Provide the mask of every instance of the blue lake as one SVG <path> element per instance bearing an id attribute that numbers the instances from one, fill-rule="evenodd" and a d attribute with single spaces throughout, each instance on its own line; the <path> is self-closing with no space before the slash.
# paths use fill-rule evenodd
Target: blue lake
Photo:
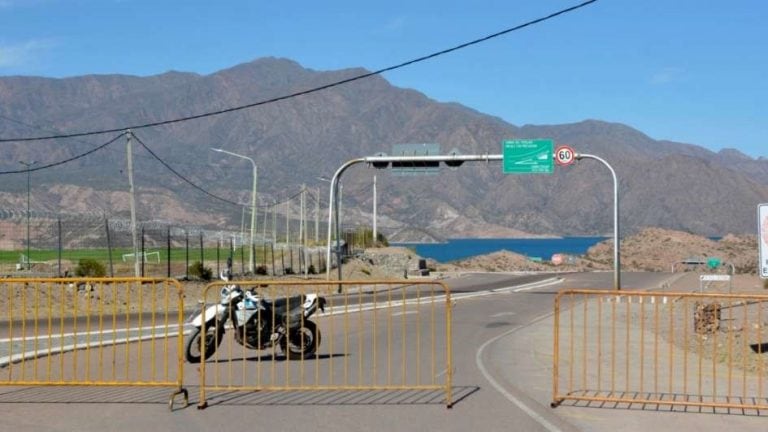
<path id="1" fill-rule="evenodd" d="M 531 257 L 535 257 L 549 260 L 554 253 L 563 253 L 577 255 L 585 254 L 590 247 L 608 238 L 606 237 L 566 237 L 560 238 L 529 239 L 524 238 L 502 239 L 452 239 L 445 243 L 436 243 L 423 244 L 419 243 L 401 244 L 393 244 L 393 246 L 413 247 L 418 255 L 427 258 L 431 258 L 439 262 L 446 262 L 459 260 L 474 256 L 487 254 L 499 251 L 506 250 Z"/>

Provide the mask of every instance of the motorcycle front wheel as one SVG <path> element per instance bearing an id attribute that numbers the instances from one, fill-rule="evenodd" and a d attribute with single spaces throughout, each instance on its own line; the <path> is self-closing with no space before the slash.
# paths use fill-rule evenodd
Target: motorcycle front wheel
<path id="1" fill-rule="evenodd" d="M 314 356 L 320 343 L 321 335 L 319 330 L 314 322 L 309 320 L 304 320 L 301 326 L 295 329 L 290 331 L 288 335 L 281 340 L 280 345 L 282 351 L 288 360 L 297 359 L 308 359 Z"/>
<path id="2" fill-rule="evenodd" d="M 209 359 L 215 352 L 221 343 L 224 333 L 224 329 L 223 325 L 212 325 L 206 326 L 206 334 L 204 340 L 201 334 L 201 328 L 197 328 L 187 337 L 185 345 L 185 359 L 190 363 L 200 363 L 202 359 L 202 344 L 205 339 L 205 360 Z"/>

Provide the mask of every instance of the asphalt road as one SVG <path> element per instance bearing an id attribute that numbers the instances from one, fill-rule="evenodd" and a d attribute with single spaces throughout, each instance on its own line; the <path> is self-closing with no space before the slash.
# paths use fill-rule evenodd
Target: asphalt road
<path id="1" fill-rule="evenodd" d="M 501 336 L 517 330 L 521 331 L 551 313 L 554 295 L 561 289 L 576 288 L 611 289 L 613 273 L 582 273 L 559 275 L 560 281 L 553 280 L 554 275 L 497 274 L 470 274 L 448 281 L 456 302 L 453 311 L 453 409 L 446 409 L 440 393 L 413 394 L 393 392 L 386 394 L 367 393 L 342 395 L 220 392 L 208 395 L 209 408 L 197 411 L 198 389 L 194 384 L 197 367 L 186 364 L 184 374 L 190 384 L 190 407 L 169 413 L 167 403 L 170 392 L 167 388 L 0 388 L 0 413 L 3 430 L 25 431 L 90 430 L 132 431 L 144 429 L 151 430 L 188 431 L 243 427 L 286 431 L 315 430 L 352 431 L 429 430 L 456 431 L 479 430 L 495 431 L 508 430 L 546 431 L 590 430 L 581 423 L 577 427 L 559 412 L 531 396 L 551 387 L 551 381 L 532 382 L 529 378 L 522 389 L 516 383 L 514 365 L 509 364 L 509 346 L 504 350 L 497 346 Z M 345 354 L 363 352 L 354 344 L 375 339 L 385 340 L 385 326 L 364 326 L 366 333 L 352 338 L 342 351 L 338 327 L 332 331 L 318 318 L 324 337 L 321 352 L 335 338 L 336 347 L 317 369 L 335 374 L 363 360 L 362 370 L 373 369 L 373 356 L 349 356 Z M 623 273 L 623 289 L 650 289 L 660 287 L 671 275 L 660 273 Z M 410 329 L 426 323 L 408 309 L 402 317 Z M 398 347 L 408 348 L 395 342 L 392 356 L 402 355 Z M 551 345 L 552 340 L 542 340 L 535 343 Z"/>

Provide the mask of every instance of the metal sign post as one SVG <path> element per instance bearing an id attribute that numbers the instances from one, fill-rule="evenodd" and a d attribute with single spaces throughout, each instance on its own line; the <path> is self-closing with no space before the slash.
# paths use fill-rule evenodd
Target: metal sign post
<path id="1" fill-rule="evenodd" d="M 613 178 L 614 194 L 614 289 L 620 290 L 621 286 L 620 275 L 620 261 L 619 224 L 619 207 L 618 182 L 616 174 L 611 165 L 601 158 L 590 154 L 576 154 L 574 159 L 579 160 L 586 158 L 593 159 L 598 161 L 605 165 L 609 170 Z"/>
<path id="2" fill-rule="evenodd" d="M 758 225 L 758 230 L 759 264 L 758 263 L 759 273 L 761 278 L 768 278 L 768 203 L 758 205 L 758 211 L 757 215 Z"/>
<path id="3" fill-rule="evenodd" d="M 502 142 L 502 148 L 505 154 L 465 155 L 456 154 L 431 156 L 372 156 L 349 160 L 336 170 L 331 180 L 329 203 L 326 265 L 327 273 L 327 279 L 330 279 L 331 255 L 331 242 L 334 218 L 334 209 L 338 209 L 338 188 L 340 177 L 346 169 L 353 165 L 360 163 L 366 163 L 381 169 L 411 163 L 433 164 L 442 162 L 451 167 L 456 167 L 466 162 L 475 161 L 479 162 L 502 161 L 504 166 L 504 173 L 551 173 L 551 168 L 554 164 L 552 140 L 519 140 Z M 611 172 L 614 184 L 614 289 L 620 290 L 619 221 L 618 200 L 618 183 L 615 171 L 606 161 L 594 155 L 573 153 L 569 147 L 575 160 L 586 158 L 594 159 L 604 164 Z M 336 246 L 338 278 L 342 280 L 341 261 L 340 228 L 338 210 L 335 213 Z M 564 155 L 564 162 L 568 162 L 572 155 Z M 510 166 L 516 168 L 507 170 Z"/>

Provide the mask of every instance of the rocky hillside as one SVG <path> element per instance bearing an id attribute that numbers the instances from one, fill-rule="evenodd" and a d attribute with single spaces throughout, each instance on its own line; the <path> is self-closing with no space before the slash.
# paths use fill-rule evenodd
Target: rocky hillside
<path id="1" fill-rule="evenodd" d="M 737 274 L 757 274 L 757 250 L 756 237 L 747 235 L 728 235 L 717 241 L 684 232 L 654 228 L 648 228 L 624 239 L 621 244 L 621 262 L 623 271 L 671 271 L 673 263 L 677 271 L 694 270 L 705 271 L 706 265 L 697 266 L 681 265 L 681 261 L 691 258 L 697 258 L 705 262 L 711 257 L 719 258 L 727 268 L 732 264 Z M 430 263 L 431 267 L 441 271 L 575 271 L 608 270 L 613 269 L 613 240 L 608 240 L 591 247 L 584 256 L 576 257 L 561 265 L 555 265 L 550 262 L 532 262 L 525 256 L 506 251 L 471 258 L 450 264 Z"/>
<path id="2" fill-rule="evenodd" d="M 133 145 L 139 219 L 165 219 L 237 230 L 244 205 L 250 201 L 252 168 L 246 161 L 210 151 L 213 146 L 253 157 L 258 165 L 260 206 L 265 207 L 293 196 L 303 183 L 321 190 L 321 200 L 327 203 L 327 183 L 319 182 L 318 176 L 330 176 L 344 161 L 381 152 L 392 154 L 393 145 L 407 143 L 439 143 L 444 153 L 454 149 L 466 154 L 500 153 L 501 140 L 516 138 L 549 138 L 572 145 L 578 152 L 600 155 L 614 166 L 620 179 L 622 227 L 628 234 L 650 225 L 710 236 L 754 231 L 754 205 L 768 201 L 768 159 L 752 159 L 733 149 L 715 153 L 693 145 L 654 140 L 629 126 L 593 120 L 564 125 L 519 127 L 454 103 L 439 103 L 414 90 L 395 87 L 378 76 L 311 94 L 200 120 L 133 131 L 163 163 L 136 141 Z M 371 178 L 378 174 L 378 212 L 389 220 L 379 228 L 387 234 L 406 228 L 427 230 L 438 238 L 545 234 L 568 235 L 602 235 L 612 230 L 612 185 L 607 170 L 594 161 L 585 160 L 550 175 L 523 176 L 503 175 L 499 164 L 476 163 L 442 171 L 438 176 L 399 176 L 358 165 L 343 175 L 346 224 L 370 224 L 372 203 Z M 174 72 L 148 77 L 110 75 L 52 79 L 29 77 L 0 77 L 0 138 L 123 127 L 182 117 L 270 99 L 365 73 L 362 69 L 319 71 L 306 69 L 289 59 L 261 59 L 207 75 Z M 128 212 L 125 140 L 121 139 L 103 149 L 71 162 L 32 173 L 32 210 L 38 212 L 94 212 L 123 215 Z M 41 165 L 72 158 L 111 140 L 115 133 L 72 139 L 4 143 L 0 148 L 0 172 L 4 173 L 0 197 L 0 209 L 24 209 L 26 202 L 26 173 L 19 172 L 19 160 L 38 160 Z M 289 210 L 298 213 L 297 198 Z"/>
<path id="3" fill-rule="evenodd" d="M 683 268 L 679 263 L 683 260 L 696 257 L 704 261 L 711 257 L 718 258 L 725 264 L 732 264 L 737 273 L 757 273 L 757 241 L 755 235 L 728 235 L 717 241 L 688 233 L 649 227 L 623 240 L 621 244 L 621 253 L 622 267 L 631 270 L 658 271 L 670 271 L 673 264 Z M 594 262 L 604 264 L 612 262 L 613 252 L 613 241 L 605 241 L 591 248 L 585 256 Z"/>

